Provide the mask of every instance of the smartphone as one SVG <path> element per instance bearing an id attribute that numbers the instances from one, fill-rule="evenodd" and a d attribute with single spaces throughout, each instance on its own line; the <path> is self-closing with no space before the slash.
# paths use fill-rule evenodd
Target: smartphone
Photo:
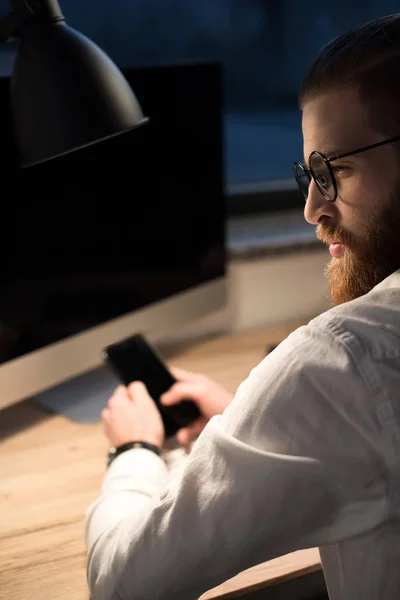
<path id="1" fill-rule="evenodd" d="M 142 381 L 146 386 L 148 391 L 158 408 L 162 417 L 165 429 L 166 437 L 172 437 L 179 429 L 188 425 L 201 416 L 200 412 L 196 404 L 188 399 L 172 407 L 164 407 L 160 402 L 160 396 L 170 388 L 176 381 L 160 356 L 142 334 L 136 334 L 123 340 L 105 347 L 102 352 L 102 358 L 118 378 L 123 385 L 127 386 L 134 381 Z"/>

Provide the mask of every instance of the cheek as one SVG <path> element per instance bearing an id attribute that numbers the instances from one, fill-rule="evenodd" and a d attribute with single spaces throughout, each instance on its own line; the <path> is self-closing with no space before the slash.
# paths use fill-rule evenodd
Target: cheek
<path id="1" fill-rule="evenodd" d="M 346 231 L 352 235 L 353 239 L 361 242 L 371 229 L 371 224 L 378 218 L 384 208 L 387 204 L 388 193 L 385 194 L 382 189 L 377 183 L 376 178 L 362 176 L 360 173 L 354 173 L 351 177 L 347 177 L 341 181 L 338 187 L 338 199 L 336 205 L 338 211 L 339 223 Z"/>
<path id="2" fill-rule="evenodd" d="M 355 173 L 350 176 L 342 177 L 337 177 L 338 196 L 336 204 L 342 226 L 350 231 L 359 223 L 366 211 L 367 207 L 371 207 L 374 192 L 365 180 L 358 174 Z"/>
<path id="3" fill-rule="evenodd" d="M 371 172 L 354 171 L 349 177 L 337 178 L 338 186 L 338 206 L 343 220 L 358 222 L 363 221 L 368 221 L 378 216 L 389 204 L 394 186 L 387 185 L 387 181 L 382 181 L 377 174 Z"/>

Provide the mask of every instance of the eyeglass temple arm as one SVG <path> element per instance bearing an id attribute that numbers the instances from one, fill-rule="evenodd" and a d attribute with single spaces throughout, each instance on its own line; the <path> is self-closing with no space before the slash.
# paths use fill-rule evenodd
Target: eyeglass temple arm
<path id="1" fill-rule="evenodd" d="M 347 157 L 356 154 L 367 151 L 371 149 L 376 148 L 383 145 L 397 141 L 400 141 L 400 136 L 396 136 L 396 137 L 369 145 L 361 148 L 355 151 L 348 152 L 343 154 L 332 157 L 331 157 L 327 160 L 331 161 Z"/>

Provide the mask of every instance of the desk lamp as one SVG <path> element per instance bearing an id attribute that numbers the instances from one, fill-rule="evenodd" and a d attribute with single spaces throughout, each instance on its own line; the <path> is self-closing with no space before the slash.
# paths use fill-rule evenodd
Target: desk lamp
<path id="1" fill-rule="evenodd" d="M 129 85 L 116 65 L 96 44 L 76 30 L 67 25 L 57 0 L 9 0 L 10 14 L 0 21 L 0 42 L 19 39 L 20 43 L 15 60 L 11 83 L 11 104 L 13 117 L 14 133 L 20 158 L 20 165 L 24 168 L 62 155 L 140 126 L 148 121 Z"/>

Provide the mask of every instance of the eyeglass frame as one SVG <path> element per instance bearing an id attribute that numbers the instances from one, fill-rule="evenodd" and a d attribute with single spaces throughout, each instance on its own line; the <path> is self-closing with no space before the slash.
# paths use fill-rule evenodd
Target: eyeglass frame
<path id="1" fill-rule="evenodd" d="M 310 168 L 306 168 L 304 164 L 297 162 L 293 162 L 293 172 L 297 165 L 302 169 L 311 183 L 312 178 L 315 182 L 321 194 L 328 202 L 333 203 L 337 200 L 337 195 L 338 193 L 336 179 L 330 163 L 336 160 L 341 159 L 376 148 L 393 142 L 400 141 L 400 136 L 396 136 L 379 142 L 348 152 L 328 158 L 318 151 L 311 152 L 309 159 L 309 163 L 310 165 L 312 155 L 318 155 L 324 162 L 331 177 L 334 190 L 334 198 L 332 199 L 328 198 L 322 191 L 320 186 L 318 183 L 314 174 Z M 300 186 L 295 175 L 296 182 L 301 190 Z M 308 195 L 305 198 L 307 201 Z M 302 193 L 304 197 L 304 192 L 302 192 Z"/>

